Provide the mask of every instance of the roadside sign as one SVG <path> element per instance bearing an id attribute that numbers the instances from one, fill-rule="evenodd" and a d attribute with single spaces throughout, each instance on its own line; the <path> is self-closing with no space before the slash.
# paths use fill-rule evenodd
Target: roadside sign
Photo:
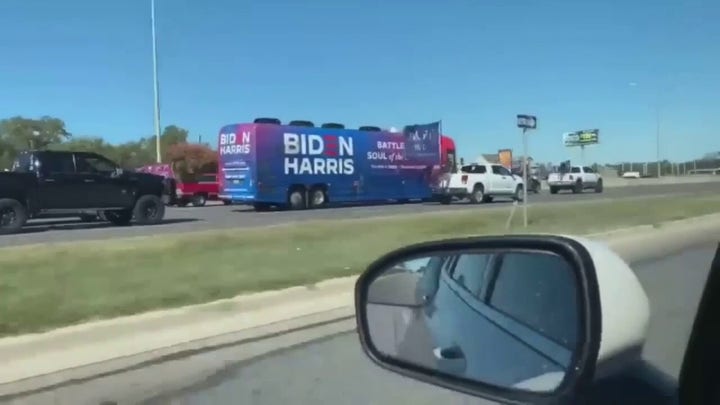
<path id="1" fill-rule="evenodd" d="M 536 129 L 537 120 L 536 116 L 522 114 L 518 114 L 517 117 L 517 124 L 518 128 L 527 129 Z"/>
<path id="2" fill-rule="evenodd" d="M 563 142 L 566 147 L 571 147 L 591 145 L 599 143 L 599 129 L 593 129 L 589 130 L 585 130 L 570 132 L 563 134 Z"/>

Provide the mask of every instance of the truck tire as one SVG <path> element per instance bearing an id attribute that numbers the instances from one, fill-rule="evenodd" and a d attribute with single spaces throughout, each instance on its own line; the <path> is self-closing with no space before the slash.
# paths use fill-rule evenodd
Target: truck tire
<path id="1" fill-rule="evenodd" d="M 103 212 L 103 215 L 107 221 L 117 226 L 126 226 L 130 225 L 132 220 L 133 214 L 132 210 L 126 209 L 128 210 L 108 210 Z"/>
<path id="2" fill-rule="evenodd" d="M 150 194 L 142 196 L 138 199 L 132 212 L 136 222 L 141 225 L 153 225 L 161 223 L 164 218 L 165 210 L 165 206 L 160 197 Z"/>
<path id="3" fill-rule="evenodd" d="M 196 194 L 198 195 L 194 195 L 191 202 L 194 207 L 201 207 L 206 205 L 207 199 L 205 195 L 201 194 Z"/>
<path id="4" fill-rule="evenodd" d="M 301 210 L 306 208 L 307 204 L 304 190 L 300 189 L 293 189 L 288 192 L 288 205 L 291 210 Z"/>
<path id="5" fill-rule="evenodd" d="M 478 184 L 476 186 L 475 184 L 473 191 L 470 196 L 470 201 L 474 204 L 479 204 L 483 202 L 484 200 L 484 188 L 482 185 Z"/>
<path id="6" fill-rule="evenodd" d="M 602 179 L 599 179 L 594 188 L 595 193 L 602 193 L 603 191 L 603 183 Z"/>
<path id="7" fill-rule="evenodd" d="M 558 188 L 556 187 L 550 186 L 550 193 L 553 194 L 557 194 L 558 192 Z"/>
<path id="8" fill-rule="evenodd" d="M 19 232 L 25 224 L 27 220 L 27 210 L 21 203 L 13 199 L 0 199 L 0 234 L 10 234 Z"/>
<path id="9" fill-rule="evenodd" d="M 577 181 L 575 185 L 572 190 L 572 192 L 575 194 L 584 192 L 583 191 L 583 184 L 581 181 Z"/>

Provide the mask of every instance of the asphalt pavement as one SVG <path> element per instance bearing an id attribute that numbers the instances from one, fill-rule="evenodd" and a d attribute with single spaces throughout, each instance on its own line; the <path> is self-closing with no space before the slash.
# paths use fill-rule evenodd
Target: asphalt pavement
<path id="1" fill-rule="evenodd" d="M 232 361 L 238 357 L 237 347 L 220 350 L 189 359 L 172 361 L 161 368 L 133 371 L 105 377 L 18 399 L 17 404 L 53 403 L 58 404 L 127 404 L 132 403 L 193 405 L 226 404 L 271 405 L 287 403 L 298 404 L 371 404 L 376 405 L 406 403 L 435 404 L 475 404 L 488 402 L 408 379 L 386 371 L 373 364 L 362 352 L 355 332 L 343 332 L 280 350 L 272 350 L 264 355 L 243 361 Z M 673 378 L 677 378 L 692 324 L 716 245 L 709 241 L 707 245 L 693 247 L 678 254 L 632 264 L 650 299 L 651 319 L 644 356 L 649 363 Z M 194 374 L 174 389 L 163 390 L 162 386 L 174 375 Z M 144 403 L 137 399 L 147 392 Z"/>
<path id="2" fill-rule="evenodd" d="M 199 230 L 251 227 L 259 227 L 301 221 L 324 219 L 340 219 L 378 217 L 417 213 L 475 209 L 491 209 L 509 205 L 510 201 L 500 201 L 488 204 L 476 205 L 460 202 L 448 206 L 435 203 L 418 203 L 345 207 L 300 211 L 254 212 L 250 207 L 216 205 L 201 207 L 167 208 L 166 223 L 154 226 L 115 227 L 107 223 L 84 223 L 76 219 L 47 219 L 30 221 L 22 234 L 0 236 L 0 247 L 42 243 L 63 242 L 70 240 L 97 240 L 145 235 L 166 234 Z M 550 204 L 607 199 L 615 200 L 651 196 L 665 196 L 669 198 L 686 198 L 703 193 L 720 193 L 720 182 L 676 184 L 607 188 L 600 195 L 588 190 L 582 194 L 561 193 L 554 195 L 549 194 L 546 190 L 537 195 L 530 194 L 528 199 L 531 204 Z"/>

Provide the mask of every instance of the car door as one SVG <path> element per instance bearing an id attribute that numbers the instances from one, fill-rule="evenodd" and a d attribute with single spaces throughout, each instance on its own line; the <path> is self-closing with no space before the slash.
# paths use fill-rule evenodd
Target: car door
<path id="1" fill-rule="evenodd" d="M 493 192 L 500 193 L 512 193 L 514 190 L 514 181 L 512 176 L 510 172 L 504 166 L 500 165 L 492 165 L 493 177 L 492 175 Z"/>
<path id="2" fill-rule="evenodd" d="M 92 202 L 92 208 L 99 208 L 124 207 L 129 206 L 132 195 L 130 188 L 125 179 L 118 175 L 116 164 L 100 155 L 92 153 L 75 153 L 75 159 L 78 172 L 87 186 L 88 200 Z"/>
<path id="3" fill-rule="evenodd" d="M 594 185 L 597 183 L 597 175 L 594 170 L 590 167 L 584 166 L 583 170 L 586 175 L 583 176 L 583 180 L 585 184 Z"/>
<path id="4" fill-rule="evenodd" d="M 436 368 L 445 372 L 460 376 L 480 375 L 485 380 L 491 379 L 495 368 L 487 361 L 487 347 L 477 343 L 489 341 L 485 336 L 491 328 L 486 319 L 478 315 L 472 305 L 482 297 L 491 260 L 493 255 L 481 252 L 476 254 L 467 254 L 459 255 L 448 261 L 441 272 L 436 292 L 426 314 L 428 326 L 432 334 L 434 346 L 432 350 L 436 363 Z"/>
<path id="5" fill-rule="evenodd" d="M 502 380 L 504 386 L 510 386 L 548 373 L 558 373 L 562 376 L 567 369 L 577 345 L 580 325 L 578 308 L 576 283 L 574 273 L 565 260 L 554 254 L 521 251 L 502 254 L 488 287 L 486 300 L 487 308 L 486 314 L 507 334 L 503 345 L 498 345 L 499 363 L 509 365 L 496 370 L 496 377 Z"/>
<path id="6" fill-rule="evenodd" d="M 85 183 L 83 181 L 82 177 L 76 174 L 73 156 L 71 153 L 55 152 L 40 152 L 34 158 L 34 165 L 38 174 L 38 199 L 40 202 L 40 208 L 44 210 L 62 210 L 73 209 L 81 207 L 84 202 Z"/>

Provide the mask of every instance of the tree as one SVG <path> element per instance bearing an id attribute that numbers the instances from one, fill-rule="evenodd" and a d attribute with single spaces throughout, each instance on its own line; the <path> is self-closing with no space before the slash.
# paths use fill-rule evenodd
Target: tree
<path id="1" fill-rule="evenodd" d="M 32 119 L 16 116 L 11 118 L 0 121 L 0 138 L 4 144 L 8 145 L 16 150 L 35 149 L 45 149 L 50 145 L 70 139 L 71 135 L 65 128 L 65 123 L 61 119 L 45 116 L 38 119 Z"/>
<path id="2" fill-rule="evenodd" d="M 18 152 L 29 149 L 43 149 L 51 144 L 61 142 L 70 138 L 71 135 L 65 130 L 65 124 L 61 119 L 46 116 L 36 119 L 30 119 L 16 116 L 6 119 L 0 120 L 0 170 L 9 168 Z"/>
<path id="3" fill-rule="evenodd" d="M 167 152 L 168 159 L 177 175 L 184 181 L 191 181 L 199 175 L 205 173 L 216 172 L 218 163 L 217 152 L 205 145 L 199 144 L 193 144 L 184 142 L 172 145 Z"/>
<path id="4" fill-rule="evenodd" d="M 65 128 L 65 123 L 60 119 L 47 116 L 36 119 L 31 119 L 17 116 L 6 119 L 0 120 L 0 170 L 10 167 L 15 157 L 19 151 L 31 149 L 42 149 L 84 151 L 99 153 L 113 160 L 125 168 L 131 169 L 156 162 L 156 145 L 154 136 L 144 138 L 119 144 L 112 144 L 105 141 L 102 137 L 82 136 L 72 136 Z M 214 157 L 215 152 L 206 146 L 197 150 L 187 146 L 183 146 L 171 153 L 175 145 L 188 145 L 189 131 L 176 125 L 170 125 L 164 128 L 160 138 L 163 162 L 170 162 L 170 152 L 173 158 L 179 161 L 185 158 L 177 158 L 185 152 L 193 162 L 189 164 L 192 170 L 197 170 L 195 160 L 208 161 L 210 154 L 206 151 L 210 150 Z"/>
<path id="5" fill-rule="evenodd" d="M 182 143 L 186 143 L 189 135 L 189 131 L 175 125 L 170 125 L 165 127 L 160 136 L 161 159 L 164 161 L 168 160 L 167 151 L 174 145 Z M 141 150 L 147 150 L 152 152 L 153 156 L 156 156 L 156 136 L 149 136 L 151 137 L 141 138 L 139 144 Z"/>

